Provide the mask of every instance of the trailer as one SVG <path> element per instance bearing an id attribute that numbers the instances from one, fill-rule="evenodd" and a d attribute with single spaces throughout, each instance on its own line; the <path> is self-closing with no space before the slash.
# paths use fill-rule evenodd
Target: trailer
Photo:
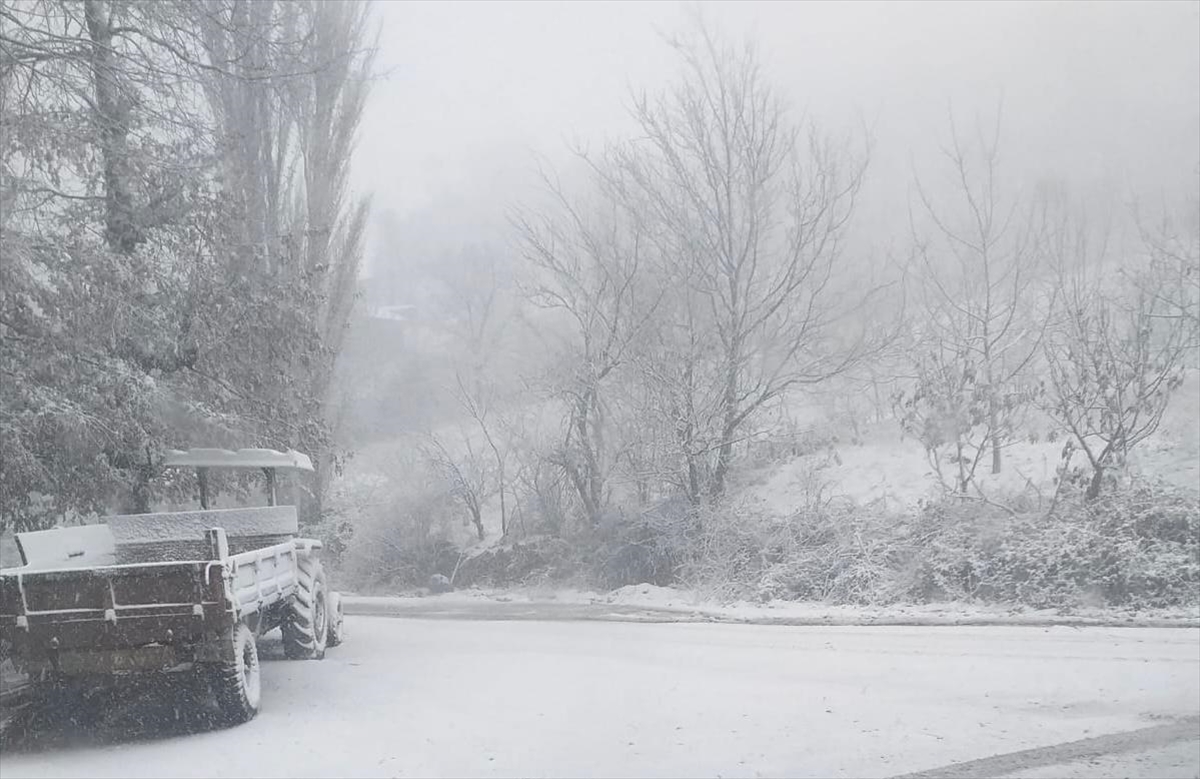
<path id="1" fill-rule="evenodd" d="M 29 680 L 27 687 L 34 701 L 109 687 L 155 674 L 194 674 L 210 685 L 223 719 L 231 725 L 246 722 L 259 712 L 261 693 L 257 640 L 272 629 L 281 629 L 285 655 L 292 659 L 321 659 L 345 638 L 340 597 L 330 590 L 319 556 L 320 541 L 300 537 L 296 507 L 275 505 L 278 471 L 313 471 L 309 457 L 295 451 L 195 449 L 168 452 L 164 466 L 196 468 L 200 510 L 109 516 L 102 523 L 16 534 L 23 566 L 0 571 L 0 643 L 7 648 L 10 662 Z M 266 478 L 267 506 L 210 510 L 209 470 L 219 468 L 262 470 Z"/>

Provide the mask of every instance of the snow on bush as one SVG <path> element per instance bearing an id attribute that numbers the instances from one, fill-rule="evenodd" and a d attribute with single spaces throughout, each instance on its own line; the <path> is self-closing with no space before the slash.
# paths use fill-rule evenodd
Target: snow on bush
<path id="1" fill-rule="evenodd" d="M 355 536 L 347 547 L 346 572 L 358 587 L 391 589 L 423 586 L 434 572 L 452 578 L 456 588 L 571 584 L 619 591 L 621 598 L 651 597 L 662 587 L 683 584 L 704 600 L 797 600 L 867 606 L 953 602 L 1056 609 L 1101 608 L 1163 608 L 1200 602 L 1200 495 L 1164 483 L 1118 482 L 1098 500 L 1085 502 L 1081 487 L 1066 479 L 1053 500 L 1045 491 L 994 493 L 990 501 L 946 494 L 911 507 L 883 499 L 863 504 L 831 492 L 818 480 L 792 495 L 794 510 L 785 516 L 751 496 L 698 510 L 683 500 L 668 500 L 638 512 L 613 512 L 592 528 L 576 528 L 518 539 L 500 539 L 489 548 L 460 546 L 472 534 L 454 525 L 436 480 L 415 491 L 385 490 L 359 503 Z"/>
<path id="2" fill-rule="evenodd" d="M 1102 606 L 1156 608 L 1195 603 L 1200 594 L 1200 502 L 1193 494 L 1143 486 L 1125 488 L 1091 505 L 1071 497 L 1051 512 L 1017 502 L 1011 507 L 950 499 L 926 503 L 914 514 L 900 515 L 851 506 L 796 515 L 783 524 L 743 516 L 729 518 L 728 527 L 711 529 L 725 539 L 708 542 L 717 555 L 700 559 L 693 569 L 695 587 L 730 596 L 751 594 L 761 599 L 817 599 L 835 603 L 870 605 L 946 601 L 1017 604 L 1039 608 Z"/>

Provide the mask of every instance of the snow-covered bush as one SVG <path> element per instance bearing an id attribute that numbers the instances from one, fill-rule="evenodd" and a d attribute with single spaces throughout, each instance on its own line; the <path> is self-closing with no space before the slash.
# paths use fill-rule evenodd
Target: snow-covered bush
<path id="1" fill-rule="evenodd" d="M 576 550 L 562 539 L 548 536 L 535 536 L 514 542 L 483 549 L 464 557 L 457 565 L 453 584 L 458 587 L 484 586 L 497 587 L 520 585 L 539 585 L 548 582 L 559 582 L 570 579 L 576 572 L 578 564 Z"/>
<path id="2" fill-rule="evenodd" d="M 814 502 L 791 516 L 782 518 L 765 515 L 743 506 L 729 506 L 703 511 L 690 538 L 680 576 L 682 581 L 708 597 L 723 599 L 804 599 L 867 602 L 888 589 L 883 583 L 888 574 L 888 550 L 879 542 L 886 538 L 870 525 L 881 523 L 878 512 L 857 511 L 852 506 L 829 502 Z"/>
<path id="3" fill-rule="evenodd" d="M 896 541 L 908 546 L 904 580 L 898 582 L 908 601 L 959 600 L 1017 604 L 1038 607 L 1114 606 L 1144 608 L 1194 603 L 1200 592 L 1200 504 L 1195 497 L 1159 487 L 1128 487 L 1089 505 L 1073 496 L 1050 514 L 1032 509 L 1017 512 L 980 504 L 935 504 L 925 506 L 915 519 L 911 536 Z"/>
<path id="4" fill-rule="evenodd" d="M 695 516 L 685 499 L 680 498 L 663 502 L 637 514 L 615 511 L 606 516 L 596 528 L 575 540 L 582 546 L 587 574 L 598 587 L 614 589 L 627 585 L 645 583 L 663 586 L 676 582 L 681 561 L 687 549 L 689 534 L 695 523 Z"/>
<path id="5" fill-rule="evenodd" d="M 865 605 L 949 601 L 1020 605 L 1038 608 L 1102 607 L 1152 608 L 1194 604 L 1200 596 L 1200 502 L 1194 494 L 1178 493 L 1161 486 L 1127 486 L 1088 504 L 1080 493 L 1065 496 L 1050 513 L 1028 496 L 1017 496 L 1004 505 L 950 498 L 925 504 L 912 515 L 888 513 L 879 507 L 828 504 L 812 507 L 783 520 L 736 508 L 706 513 L 688 547 L 680 573 L 682 581 L 707 597 L 806 600 Z"/>
<path id="6" fill-rule="evenodd" d="M 455 534 L 469 536 L 469 529 L 455 526 L 456 511 L 450 487 L 417 456 L 410 453 L 395 457 L 389 469 L 395 476 L 375 482 L 347 484 L 333 492 L 326 512 L 333 517 L 353 517 L 354 534 L 346 540 L 341 572 L 347 585 L 357 588 L 389 590 L 424 586 L 434 574 L 450 575 L 460 557 Z"/>
<path id="7" fill-rule="evenodd" d="M 896 600 L 894 582 L 899 560 L 895 540 L 894 518 L 874 507 L 863 509 L 848 505 L 839 504 L 800 513 L 789 518 L 782 532 L 777 533 L 765 559 L 767 564 L 755 585 L 754 595 L 759 599 L 808 599 L 847 603 L 884 603 Z"/>

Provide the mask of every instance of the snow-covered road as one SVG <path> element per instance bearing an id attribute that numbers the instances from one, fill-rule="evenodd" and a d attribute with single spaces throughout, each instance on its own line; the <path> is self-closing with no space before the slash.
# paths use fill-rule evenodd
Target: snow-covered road
<path id="1" fill-rule="evenodd" d="M 350 639 L 321 662 L 265 661 L 262 713 L 246 726 L 216 731 L 188 722 L 175 726 L 172 707 L 137 701 L 110 715 L 108 732 L 50 734 L 0 753 L 2 778 L 61 776 L 137 777 L 356 776 L 645 776 L 893 776 L 996 755 L 1159 725 L 1172 728 L 1169 748 L 1184 756 L 1181 777 L 1200 772 L 1200 741 L 1190 748 L 1194 721 L 1175 721 L 1200 713 L 1200 631 L 1184 629 L 945 627 L 803 627 L 595 622 L 469 621 L 349 617 Z M 1041 776 L 1047 768 L 1035 758 L 1019 767 Z M 277 658 L 279 641 L 266 638 L 263 653 Z"/>

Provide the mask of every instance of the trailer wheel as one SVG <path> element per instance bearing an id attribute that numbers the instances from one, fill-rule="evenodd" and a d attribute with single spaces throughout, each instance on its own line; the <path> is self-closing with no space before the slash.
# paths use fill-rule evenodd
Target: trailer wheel
<path id="1" fill-rule="evenodd" d="M 341 644 L 345 639 L 344 616 L 340 595 L 335 592 L 331 592 L 328 597 L 329 605 L 329 619 L 327 643 L 327 647 L 335 647 Z"/>
<path id="2" fill-rule="evenodd" d="M 328 592 L 325 574 L 319 561 L 312 557 L 298 557 L 298 587 L 290 605 L 289 613 L 281 625 L 285 655 L 290 659 L 323 659 L 327 645 L 329 621 Z"/>
<path id="3" fill-rule="evenodd" d="M 258 712 L 261 695 L 260 663 L 254 634 L 246 623 L 238 622 L 226 640 L 232 643 L 233 659 L 213 667 L 211 681 L 223 718 L 230 724 L 242 724 L 253 718 Z"/>

